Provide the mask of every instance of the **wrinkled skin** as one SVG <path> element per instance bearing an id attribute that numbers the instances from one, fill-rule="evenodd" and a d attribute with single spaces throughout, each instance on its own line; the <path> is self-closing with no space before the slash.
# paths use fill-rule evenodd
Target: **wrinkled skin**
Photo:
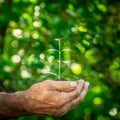
<path id="1" fill-rule="evenodd" d="M 57 81 L 48 80 L 35 84 L 28 89 L 24 91 L 21 91 L 13 93 L 4 93 L 0 92 L 0 120 L 5 120 L 9 118 L 32 115 L 37 115 L 42 116 L 40 115 L 53 116 L 61 116 L 65 114 L 65 113 L 73 108 L 83 101 L 84 98 L 88 90 L 89 83 L 82 80 L 76 81 L 78 82 L 62 81 Z"/>
<path id="2" fill-rule="evenodd" d="M 73 108 L 83 101 L 84 98 L 88 90 L 89 83 L 82 80 L 76 81 L 78 82 L 62 81 L 57 81 L 48 80 L 35 84 L 27 90 L 24 93 L 23 97 L 24 105 L 24 109 L 30 114 L 39 115 L 56 116 L 61 116 L 65 114 L 65 113 Z"/>

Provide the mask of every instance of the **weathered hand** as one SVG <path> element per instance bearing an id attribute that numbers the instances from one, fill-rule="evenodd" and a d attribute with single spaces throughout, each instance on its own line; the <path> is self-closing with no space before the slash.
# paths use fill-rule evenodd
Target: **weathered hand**
<path id="1" fill-rule="evenodd" d="M 89 83 L 82 80 L 76 81 L 78 82 L 62 81 L 57 81 L 47 80 L 40 83 L 35 84 L 26 91 L 24 93 L 24 98 L 23 96 L 24 102 L 24 107 L 26 111 L 30 114 L 39 115 L 56 116 L 60 116 L 64 114 L 71 109 L 77 105 L 81 102 L 82 102 L 88 90 Z"/>

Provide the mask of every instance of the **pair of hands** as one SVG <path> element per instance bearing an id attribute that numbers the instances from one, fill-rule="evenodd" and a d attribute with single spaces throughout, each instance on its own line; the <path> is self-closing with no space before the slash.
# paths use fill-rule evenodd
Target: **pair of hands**
<path id="1" fill-rule="evenodd" d="M 64 81 L 57 81 L 48 80 L 35 84 L 32 86 L 27 90 L 23 92 L 23 105 L 25 110 L 30 114 L 39 115 L 56 116 L 61 116 L 65 114 L 65 113 L 73 108 L 83 101 L 84 98 L 88 90 L 89 83 L 84 81 L 85 80 L 80 80 L 76 82 Z"/>

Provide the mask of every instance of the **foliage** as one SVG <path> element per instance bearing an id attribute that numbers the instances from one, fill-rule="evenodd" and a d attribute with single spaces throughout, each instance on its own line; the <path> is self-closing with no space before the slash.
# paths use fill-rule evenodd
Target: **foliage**
<path id="1" fill-rule="evenodd" d="M 64 1 L 64 0 L 20 0 L 0 0 L 0 91 L 15 91 L 27 89 L 31 84 L 47 79 L 51 79 L 55 80 L 56 78 L 51 75 L 43 75 L 44 71 L 51 71 L 55 72 L 58 70 L 55 59 L 58 59 L 58 56 L 54 51 L 51 55 L 48 51 L 49 48 L 54 49 L 58 49 L 58 45 L 54 39 L 57 38 L 64 38 L 62 42 L 62 47 L 66 49 L 71 49 L 73 52 L 67 51 L 61 55 L 64 60 L 69 60 L 70 64 L 68 65 L 69 69 L 63 65 L 61 69 L 62 77 L 69 80 L 76 80 L 82 78 L 91 83 L 91 86 L 87 95 L 83 103 L 76 108 L 67 113 L 66 115 L 60 118 L 41 117 L 31 116 L 30 115 L 29 119 L 34 120 L 42 119 L 45 120 L 51 120 L 60 119 L 64 120 L 68 119 L 79 120 L 115 120 L 120 119 L 120 97 L 119 93 L 120 87 L 120 22 L 120 16 L 119 14 L 120 8 L 119 4 L 120 2 L 116 0 L 112 1 L 108 0 L 68 0 Z M 27 117 L 21 117 L 17 120 L 24 120 L 29 118 Z M 74 76 L 69 76 L 72 74 Z"/>

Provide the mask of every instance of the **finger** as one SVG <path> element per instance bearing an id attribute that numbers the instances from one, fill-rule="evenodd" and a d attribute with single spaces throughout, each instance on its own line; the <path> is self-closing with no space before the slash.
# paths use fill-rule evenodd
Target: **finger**
<path id="1" fill-rule="evenodd" d="M 78 104 L 81 103 L 84 99 L 88 91 L 89 83 L 88 82 L 85 82 L 85 84 L 83 89 L 79 97 L 74 100 L 70 103 L 70 105 L 74 107 L 77 106 Z M 69 104 L 69 103 L 68 103 Z"/>
<path id="2" fill-rule="evenodd" d="M 51 81 L 50 84 L 50 90 L 54 91 L 67 92 L 71 91 L 76 89 L 77 85 L 77 82 L 67 81 Z"/>
<path id="3" fill-rule="evenodd" d="M 73 91 L 68 93 L 65 92 L 61 93 L 61 98 L 64 102 L 64 104 L 66 104 L 75 99 L 79 97 L 81 93 L 83 88 L 84 88 L 84 82 L 85 81 L 81 80 L 77 82 L 79 83 L 78 84 L 76 90 Z"/>
<path id="4" fill-rule="evenodd" d="M 74 100 L 70 103 L 69 102 L 66 106 L 71 109 L 72 108 L 76 106 L 81 103 L 84 99 L 88 91 L 89 83 L 87 82 L 86 81 L 83 89 L 79 97 Z"/>
<path id="5" fill-rule="evenodd" d="M 82 100 L 84 99 L 88 90 L 89 84 L 89 82 L 85 82 L 84 88 L 83 91 L 82 91 L 80 96 Z"/>
<path id="6" fill-rule="evenodd" d="M 74 100 L 69 103 L 68 103 L 64 106 L 62 107 L 60 113 L 59 111 L 59 116 L 63 115 L 64 114 L 68 111 L 70 110 L 82 102 L 86 95 L 88 91 L 89 83 L 87 82 L 85 82 L 85 85 L 82 91 L 80 96 Z"/>

